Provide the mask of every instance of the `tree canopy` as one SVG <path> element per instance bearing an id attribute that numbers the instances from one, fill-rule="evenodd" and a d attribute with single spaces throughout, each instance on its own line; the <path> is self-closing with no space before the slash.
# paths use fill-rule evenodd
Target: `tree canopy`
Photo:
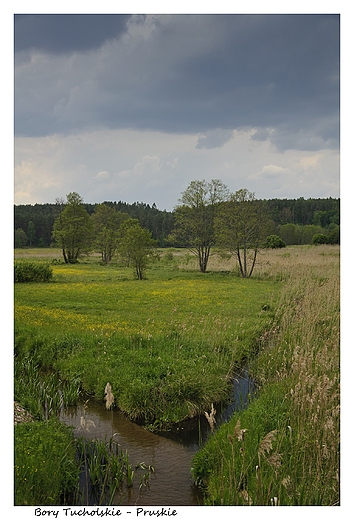
<path id="1" fill-rule="evenodd" d="M 213 180 L 209 183 L 204 180 L 197 180 L 191 182 L 187 189 L 183 192 L 180 201 L 180 205 L 175 208 L 175 228 L 174 233 L 170 235 L 170 240 L 176 243 L 180 243 L 188 247 L 194 255 L 198 258 L 200 271 L 205 273 L 207 268 L 211 248 L 216 242 L 214 227 L 214 222 L 216 215 L 218 205 L 227 199 L 228 193 L 227 187 L 219 180 Z"/>
<path id="2" fill-rule="evenodd" d="M 242 277 L 246 278 L 251 276 L 253 272 L 259 250 L 264 243 L 272 227 L 265 205 L 262 200 L 256 200 L 255 194 L 245 189 L 241 189 L 232 194 L 227 202 L 220 207 L 219 213 L 216 222 L 216 233 L 219 245 L 223 246 L 236 256 L 240 272 Z"/>
<path id="3" fill-rule="evenodd" d="M 127 219 L 121 224 L 120 228 L 118 244 L 119 250 L 119 254 L 126 260 L 127 264 L 133 266 L 136 276 L 139 280 L 143 279 L 149 263 L 154 256 L 154 253 L 157 243 L 152 237 L 150 231 L 140 226 L 139 222 L 135 219 Z"/>
<path id="4" fill-rule="evenodd" d="M 90 247 L 92 235 L 92 222 L 88 213 L 83 206 L 83 200 L 79 194 L 75 192 L 71 192 L 67 196 L 66 202 L 57 201 L 64 208 L 54 222 L 53 232 L 53 236 L 58 245 L 61 247 L 65 263 L 76 263 L 79 257 L 84 253 L 88 253 Z"/>
<path id="5" fill-rule="evenodd" d="M 92 216 L 94 236 L 92 244 L 92 247 L 101 254 L 102 262 L 106 264 L 110 263 L 114 254 L 116 253 L 118 247 L 119 235 L 119 230 L 122 223 L 129 218 L 127 214 L 117 211 L 111 207 L 104 204 L 100 204 L 95 207 L 95 210 Z"/>

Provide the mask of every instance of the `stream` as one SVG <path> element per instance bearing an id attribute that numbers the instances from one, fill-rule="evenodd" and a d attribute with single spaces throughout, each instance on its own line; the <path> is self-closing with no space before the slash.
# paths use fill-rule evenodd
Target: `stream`
<path id="1" fill-rule="evenodd" d="M 120 500 L 120 505 L 131 506 L 135 505 L 152 506 L 187 506 L 202 505 L 203 501 L 201 493 L 193 483 L 191 475 L 192 458 L 210 434 L 210 428 L 204 416 L 187 422 L 177 430 L 158 434 L 150 432 L 143 427 L 131 421 L 119 410 L 106 410 L 104 404 L 96 401 L 89 401 L 84 411 L 84 402 L 61 411 L 60 420 L 66 424 L 73 427 L 75 436 L 90 439 L 108 440 L 113 436 L 123 450 L 128 452 L 130 464 L 135 465 L 142 462 L 154 467 L 154 473 L 150 476 L 149 485 L 140 490 L 137 484 L 127 490 Z M 229 419 L 234 412 L 247 405 L 248 400 L 254 389 L 254 383 L 249 378 L 246 370 L 235 375 L 229 404 L 222 409 L 218 408 L 216 418 L 216 428 Z M 81 422 L 81 416 L 85 416 L 87 426 L 83 431 Z"/>

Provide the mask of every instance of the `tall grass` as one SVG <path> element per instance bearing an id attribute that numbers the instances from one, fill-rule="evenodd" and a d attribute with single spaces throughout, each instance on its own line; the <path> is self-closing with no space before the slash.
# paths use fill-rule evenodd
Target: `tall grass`
<path id="1" fill-rule="evenodd" d="M 76 441 L 78 460 L 81 472 L 83 476 L 82 484 L 78 490 L 76 498 L 76 505 L 110 505 L 119 503 L 122 499 L 129 488 L 131 488 L 139 475 L 140 481 L 139 486 L 140 492 L 149 486 L 150 475 L 154 473 L 154 467 L 148 466 L 143 462 L 139 463 L 134 466 L 130 463 L 128 452 L 122 449 L 120 445 L 112 437 L 109 441 L 87 440 L 80 436 Z"/>
<path id="2" fill-rule="evenodd" d="M 141 492 L 149 486 L 150 475 L 154 473 L 154 468 L 142 462 L 135 465 L 130 464 L 127 450 L 123 451 L 112 437 L 109 441 L 87 440 L 83 437 L 74 438 L 70 428 L 60 423 L 56 417 L 48 420 L 17 424 L 14 431 L 15 436 L 14 477 L 15 489 L 14 504 L 27 506 L 36 505 L 110 505 L 121 501 L 126 491 L 137 481 Z"/>
<path id="3" fill-rule="evenodd" d="M 277 319 L 272 330 L 264 337 L 261 352 L 250 364 L 250 370 L 260 385 L 259 393 L 246 411 L 237 414 L 212 437 L 207 445 L 195 457 L 193 469 L 195 479 L 206 491 L 206 504 L 238 505 L 333 505 L 339 503 L 339 385 L 340 381 L 339 360 L 339 273 L 338 256 L 333 249 L 328 248 L 303 250 L 299 257 L 286 257 L 290 270 L 283 272 L 288 281 L 284 287 Z"/>
<path id="4" fill-rule="evenodd" d="M 28 355 L 22 356 L 16 355 L 14 362 L 14 396 L 15 400 L 21 403 L 36 419 L 45 420 L 57 416 L 62 409 L 72 404 L 76 404 L 80 395 L 80 383 L 77 378 L 72 378 L 63 382 L 58 375 L 52 371 L 43 372 L 35 361 Z"/>
<path id="5" fill-rule="evenodd" d="M 75 448 L 72 433 L 67 426 L 60 424 L 56 417 L 46 421 L 36 421 L 16 425 L 14 431 L 14 443 L 15 447 L 14 464 L 14 505 L 30 506 L 35 505 L 55 505 L 66 504 L 77 488 L 79 469 L 76 461 Z"/>

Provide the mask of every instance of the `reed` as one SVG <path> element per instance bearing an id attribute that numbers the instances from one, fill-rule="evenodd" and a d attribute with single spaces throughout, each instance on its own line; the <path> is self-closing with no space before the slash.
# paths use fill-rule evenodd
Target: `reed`
<path id="1" fill-rule="evenodd" d="M 110 384 L 111 383 L 107 383 L 105 389 L 104 394 L 104 399 L 106 402 L 106 409 L 108 409 L 108 410 L 112 408 L 114 401 L 114 396 L 112 392 L 112 388 Z"/>
<path id="2" fill-rule="evenodd" d="M 27 356 L 15 356 L 14 365 L 14 377 L 15 375 L 14 396 L 15 400 L 19 401 L 34 417 L 41 420 L 45 420 L 58 415 L 62 409 L 70 405 L 76 404 L 80 395 L 80 382 L 74 377 L 69 380 L 61 380 L 57 373 L 50 371 L 43 372 L 31 357 Z"/>
<path id="3" fill-rule="evenodd" d="M 212 432 L 214 432 L 216 421 L 215 417 L 216 413 L 213 403 L 212 402 L 211 408 L 211 412 L 209 413 L 205 411 L 204 414 L 207 419 L 207 420 Z"/>
<path id="4" fill-rule="evenodd" d="M 119 504 L 127 490 L 134 485 L 139 476 L 139 490 L 141 491 L 149 485 L 150 475 L 154 473 L 154 468 L 141 462 L 134 466 L 130 463 L 128 452 L 122 449 L 112 436 L 108 441 L 90 440 L 80 437 L 76 439 L 77 451 L 81 473 L 83 477 L 83 483 L 77 493 L 76 505 L 106 505 Z"/>
<path id="5" fill-rule="evenodd" d="M 247 410 L 235 415 L 230 423 L 220 428 L 197 455 L 193 463 L 193 472 L 196 479 L 206 490 L 205 504 L 236 505 L 330 505 L 339 504 L 339 406 L 340 402 L 339 385 L 339 259 L 335 249 L 327 248 L 302 249 L 303 254 L 297 258 L 286 257 L 289 269 L 284 275 L 287 280 L 283 290 L 276 319 L 272 328 L 263 338 L 260 353 L 250 363 L 249 369 L 260 385 L 258 394 Z M 238 433 L 241 429 L 246 430 L 243 441 Z"/>

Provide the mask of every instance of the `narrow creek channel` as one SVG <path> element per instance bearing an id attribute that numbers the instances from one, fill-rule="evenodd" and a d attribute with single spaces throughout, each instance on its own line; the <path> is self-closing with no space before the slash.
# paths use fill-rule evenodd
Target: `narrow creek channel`
<path id="1" fill-rule="evenodd" d="M 62 411 L 59 419 L 66 424 L 74 427 L 75 436 L 89 439 L 108 440 L 115 435 L 114 439 L 129 456 L 129 462 L 133 465 L 143 462 L 154 467 L 155 472 L 150 477 L 149 486 L 140 491 L 138 485 L 133 485 L 120 500 L 120 505 L 167 506 L 171 505 L 180 506 L 191 506 L 203 504 L 202 496 L 192 481 L 191 472 L 192 458 L 211 432 L 205 417 L 201 417 L 175 432 L 169 432 L 165 434 L 156 434 L 149 431 L 126 418 L 123 413 L 118 410 L 106 410 L 103 403 L 89 401 L 85 410 L 83 402 Z M 247 405 L 247 401 L 254 390 L 254 382 L 248 377 L 248 373 L 244 370 L 235 375 L 230 403 L 217 413 L 217 426 L 230 419 L 233 412 Z M 89 427 L 82 431 L 80 422 L 83 415 Z"/>

